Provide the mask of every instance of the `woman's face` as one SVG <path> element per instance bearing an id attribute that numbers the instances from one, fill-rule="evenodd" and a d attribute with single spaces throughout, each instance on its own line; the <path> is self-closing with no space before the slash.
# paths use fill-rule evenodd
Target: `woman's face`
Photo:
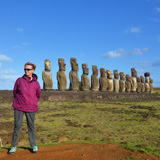
<path id="1" fill-rule="evenodd" d="M 34 72 L 32 65 L 26 65 L 24 70 L 26 75 L 26 76 L 31 77 L 32 77 L 32 73 Z"/>

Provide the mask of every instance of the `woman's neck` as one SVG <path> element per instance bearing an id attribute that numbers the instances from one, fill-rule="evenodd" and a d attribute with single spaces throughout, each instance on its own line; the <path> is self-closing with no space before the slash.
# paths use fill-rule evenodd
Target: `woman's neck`
<path id="1" fill-rule="evenodd" d="M 26 75 L 30 78 L 30 82 L 33 78 L 32 75 Z"/>

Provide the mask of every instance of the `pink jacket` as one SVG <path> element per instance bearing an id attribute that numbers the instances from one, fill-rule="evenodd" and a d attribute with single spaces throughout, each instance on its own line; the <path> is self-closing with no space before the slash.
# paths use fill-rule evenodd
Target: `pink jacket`
<path id="1" fill-rule="evenodd" d="M 40 97 L 41 91 L 40 86 L 37 80 L 38 79 L 36 74 L 33 74 L 33 78 L 30 82 L 30 78 L 24 74 L 23 77 L 18 78 L 15 84 L 13 92 L 14 98 L 13 104 L 12 105 L 15 109 L 27 112 L 37 112 L 38 110 L 38 101 Z"/>

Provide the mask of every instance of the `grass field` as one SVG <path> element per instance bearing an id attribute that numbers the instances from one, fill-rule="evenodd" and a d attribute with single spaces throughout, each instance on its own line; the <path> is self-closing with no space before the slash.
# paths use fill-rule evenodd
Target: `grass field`
<path id="1" fill-rule="evenodd" d="M 69 139 L 64 143 L 96 142 L 118 144 L 122 146 L 131 150 L 137 150 L 141 151 L 145 153 L 151 153 L 160 156 L 160 101 L 138 102 L 108 102 L 104 103 L 98 102 L 92 103 L 90 102 L 86 103 L 82 103 L 77 101 L 63 102 L 55 102 L 45 101 L 39 103 L 39 110 L 36 115 L 35 125 L 36 129 L 37 141 L 38 145 L 46 145 L 59 144 L 58 139 L 61 138 L 65 138 Z M 0 106 L 0 113 L 1 127 L 2 129 L 0 133 L 0 138 L 7 140 L 6 136 L 10 137 L 9 144 L 5 144 L 5 147 L 9 145 L 11 140 L 11 136 L 13 131 L 13 110 L 10 103 L 1 103 Z M 24 117 L 20 135 L 19 142 L 24 141 L 28 142 L 28 138 L 26 122 L 26 118 Z"/>
<path id="2" fill-rule="evenodd" d="M 160 87 L 154 87 L 154 93 L 159 94 L 160 94 Z"/>

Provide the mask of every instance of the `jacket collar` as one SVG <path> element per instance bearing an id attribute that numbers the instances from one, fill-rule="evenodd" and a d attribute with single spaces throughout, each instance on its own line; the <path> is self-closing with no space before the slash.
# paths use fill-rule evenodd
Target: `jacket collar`
<path id="1" fill-rule="evenodd" d="M 37 81 L 38 78 L 36 74 L 32 74 L 32 81 Z M 24 74 L 23 77 L 23 78 L 29 82 L 30 82 L 30 77 L 29 77 Z"/>

